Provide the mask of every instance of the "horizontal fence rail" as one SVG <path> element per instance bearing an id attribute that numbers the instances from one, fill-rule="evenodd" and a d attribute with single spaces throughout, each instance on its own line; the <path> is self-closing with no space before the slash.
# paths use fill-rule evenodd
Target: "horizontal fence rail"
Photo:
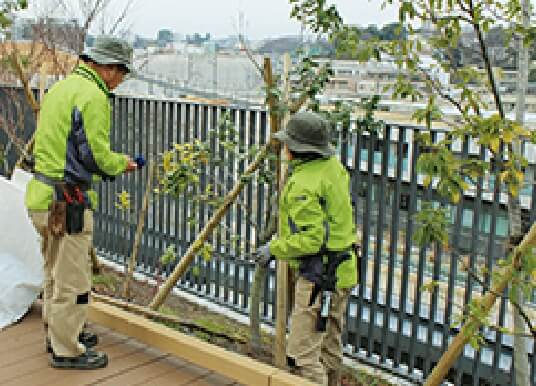
<path id="1" fill-rule="evenodd" d="M 432 184 L 426 188 L 415 167 L 421 150 L 417 143 L 417 136 L 424 128 L 404 125 L 387 124 L 377 132 L 359 132 L 354 121 L 349 127 L 338 127 L 333 137 L 340 159 L 350 172 L 352 201 L 363 257 L 361 264 L 361 284 L 353 290 L 348 306 L 344 345 L 346 355 L 417 381 L 426 377 L 458 330 L 454 325 L 464 306 L 486 290 L 463 269 L 466 262 L 471 269 L 492 268 L 498 259 L 504 258 L 508 226 L 506 194 L 497 183 L 497 171 L 493 170 L 470 186 L 456 206 L 436 194 Z M 269 135 L 268 117 L 265 111 L 235 106 L 219 106 L 171 100 L 156 100 L 117 96 L 112 100 L 113 112 L 112 148 L 128 154 L 141 154 L 154 159 L 177 143 L 186 143 L 196 139 L 207 142 L 219 161 L 211 160 L 199 176 L 198 191 L 204 191 L 210 184 L 222 198 L 248 165 L 249 157 L 237 157 L 226 150 L 224 144 L 214 135 L 224 114 L 230 117 L 239 147 L 245 149 L 265 144 Z M 243 313 L 248 312 L 255 266 L 249 259 L 270 210 L 273 188 L 257 174 L 247 185 L 210 241 L 213 251 L 211 260 L 198 256 L 189 272 L 177 283 L 177 287 Z M 176 263 L 161 266 L 159 258 L 169 246 L 175 245 L 178 257 L 183 254 L 216 208 L 187 194 L 175 198 L 154 193 L 150 203 L 140 248 L 137 270 L 144 274 L 165 279 Z M 95 216 L 94 242 L 100 253 L 116 263 L 125 264 L 130 253 L 148 174 L 145 170 L 116 178 L 114 182 L 98 185 L 99 201 Z M 485 342 L 477 352 L 468 345 L 449 375 L 449 381 L 457 385 L 512 385 L 513 338 L 498 331 L 484 329 Z M 416 246 L 413 236 L 417 226 L 413 218 L 426 200 L 448 209 L 451 215 L 449 249 Z M 524 144 L 524 151 L 530 162 L 521 196 L 523 222 L 525 230 L 535 219 L 536 191 L 534 187 L 536 152 L 532 145 Z M 276 277 L 273 266 L 267 275 L 262 298 L 262 317 L 268 323 L 274 322 Z M 451 145 L 460 157 L 486 160 L 490 157 L 472 138 Z M 503 327 L 512 328 L 512 308 L 503 299 L 494 307 L 490 319 Z M 132 201 L 132 210 L 125 212 L 116 208 L 117 194 L 128 190 Z M 433 280 L 440 284 L 429 293 L 422 291 L 422 286 Z M 534 346 L 529 347 L 533 381 L 535 365 Z M 444 139 L 445 131 L 431 132 L 433 141 Z M 10 147 L 10 140 L 0 132 L 0 146 Z M 13 164 L 15 158 L 9 151 L 6 164 Z M 25 140 L 32 131 L 24 126 Z M 529 306 L 534 308 L 534 295 Z"/>

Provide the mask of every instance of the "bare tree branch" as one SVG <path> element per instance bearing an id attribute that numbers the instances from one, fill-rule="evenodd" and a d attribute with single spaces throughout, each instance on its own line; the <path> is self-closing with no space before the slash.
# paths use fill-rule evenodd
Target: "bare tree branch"
<path id="1" fill-rule="evenodd" d="M 501 98 L 496 84 L 494 75 L 493 70 L 489 56 L 488 50 L 484 40 L 483 34 L 479 23 L 474 21 L 475 19 L 475 12 L 473 0 L 469 0 L 469 14 L 471 15 L 473 22 L 472 24 L 477 36 L 479 43 L 481 52 L 485 65 L 489 83 L 495 102 L 496 107 L 499 113 L 501 119 L 505 119 L 505 115 L 502 104 Z"/>
<path id="2" fill-rule="evenodd" d="M 121 13 L 117 18 L 114 23 L 113 25 L 107 33 L 111 35 L 115 34 L 117 29 L 120 24 L 124 22 L 127 16 L 130 9 L 134 3 L 134 0 L 129 0 L 126 4 Z"/>

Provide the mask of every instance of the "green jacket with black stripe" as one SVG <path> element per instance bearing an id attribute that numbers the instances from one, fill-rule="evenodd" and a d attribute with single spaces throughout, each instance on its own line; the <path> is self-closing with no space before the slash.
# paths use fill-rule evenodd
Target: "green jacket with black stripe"
<path id="1" fill-rule="evenodd" d="M 34 153 L 35 161 L 35 171 L 55 180 L 61 180 L 67 183 L 89 187 L 93 181 L 111 178 L 126 171 L 127 157 L 110 149 L 111 107 L 109 101 L 109 91 L 104 81 L 88 66 L 81 64 L 69 76 L 55 84 L 46 94 L 41 107 L 39 121 L 35 137 Z M 53 196 L 53 188 L 33 178 L 28 184 L 25 201 L 28 210 L 48 210 Z M 97 204 L 96 192 L 88 192 L 93 209 Z"/>
<path id="2" fill-rule="evenodd" d="M 342 262 L 337 269 L 337 288 L 349 288 L 355 286 L 357 282 L 357 269 L 355 253 L 351 247 L 356 241 L 356 234 L 349 191 L 349 178 L 348 173 L 336 157 L 305 161 L 299 161 L 293 170 L 284 188 L 280 199 L 279 210 L 279 216 L 280 236 L 270 242 L 270 253 L 278 259 L 289 260 L 292 267 L 300 268 L 300 274 L 307 278 L 311 272 L 305 272 L 309 269 L 318 269 L 309 264 L 314 256 L 318 256 L 323 246 L 329 251 L 351 251 L 351 258 Z"/>

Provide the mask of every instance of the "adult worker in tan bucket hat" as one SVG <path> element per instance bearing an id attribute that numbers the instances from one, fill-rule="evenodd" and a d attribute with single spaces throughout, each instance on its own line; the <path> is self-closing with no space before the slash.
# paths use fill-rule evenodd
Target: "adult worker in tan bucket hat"
<path id="1" fill-rule="evenodd" d="M 93 183 L 99 180 L 108 180 L 119 174 L 137 169 L 138 165 L 129 156 L 112 151 L 110 147 L 111 107 L 109 101 L 110 91 L 117 87 L 132 70 L 132 49 L 125 41 L 109 36 L 101 36 L 96 39 L 94 47 L 85 50 L 80 57 L 82 61 L 69 76 L 53 85 L 44 98 L 40 112 L 40 120 L 36 130 L 34 151 L 35 163 L 34 177 L 28 185 L 25 201 L 31 219 L 42 239 L 42 251 L 45 263 L 45 277 L 43 301 L 43 319 L 47 335 L 46 339 L 47 349 L 51 354 L 51 365 L 56 368 L 79 369 L 91 369 L 105 367 L 109 361 L 106 354 L 92 349 L 97 343 L 97 336 L 83 329 L 86 321 L 91 285 L 91 265 L 88 252 L 92 244 L 93 228 L 93 210 L 97 204 L 97 193 L 91 189 Z"/>

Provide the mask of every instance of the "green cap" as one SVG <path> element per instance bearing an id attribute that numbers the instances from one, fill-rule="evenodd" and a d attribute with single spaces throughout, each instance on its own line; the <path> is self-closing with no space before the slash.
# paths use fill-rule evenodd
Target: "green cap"
<path id="1" fill-rule="evenodd" d="M 310 112 L 300 112 L 293 115 L 290 119 L 285 129 L 274 134 L 274 137 L 287 145 L 290 150 L 300 153 L 316 153 L 326 157 L 331 156 L 335 154 L 335 150 L 330 143 L 330 128 L 329 122 L 316 113 Z"/>
<path id="2" fill-rule="evenodd" d="M 82 59 L 89 59 L 99 64 L 113 64 L 122 65 L 126 67 L 131 75 L 134 73 L 133 64 L 133 48 L 124 40 L 112 36 L 102 35 L 95 39 L 93 47 L 87 47 L 81 55 L 80 55 Z"/>

